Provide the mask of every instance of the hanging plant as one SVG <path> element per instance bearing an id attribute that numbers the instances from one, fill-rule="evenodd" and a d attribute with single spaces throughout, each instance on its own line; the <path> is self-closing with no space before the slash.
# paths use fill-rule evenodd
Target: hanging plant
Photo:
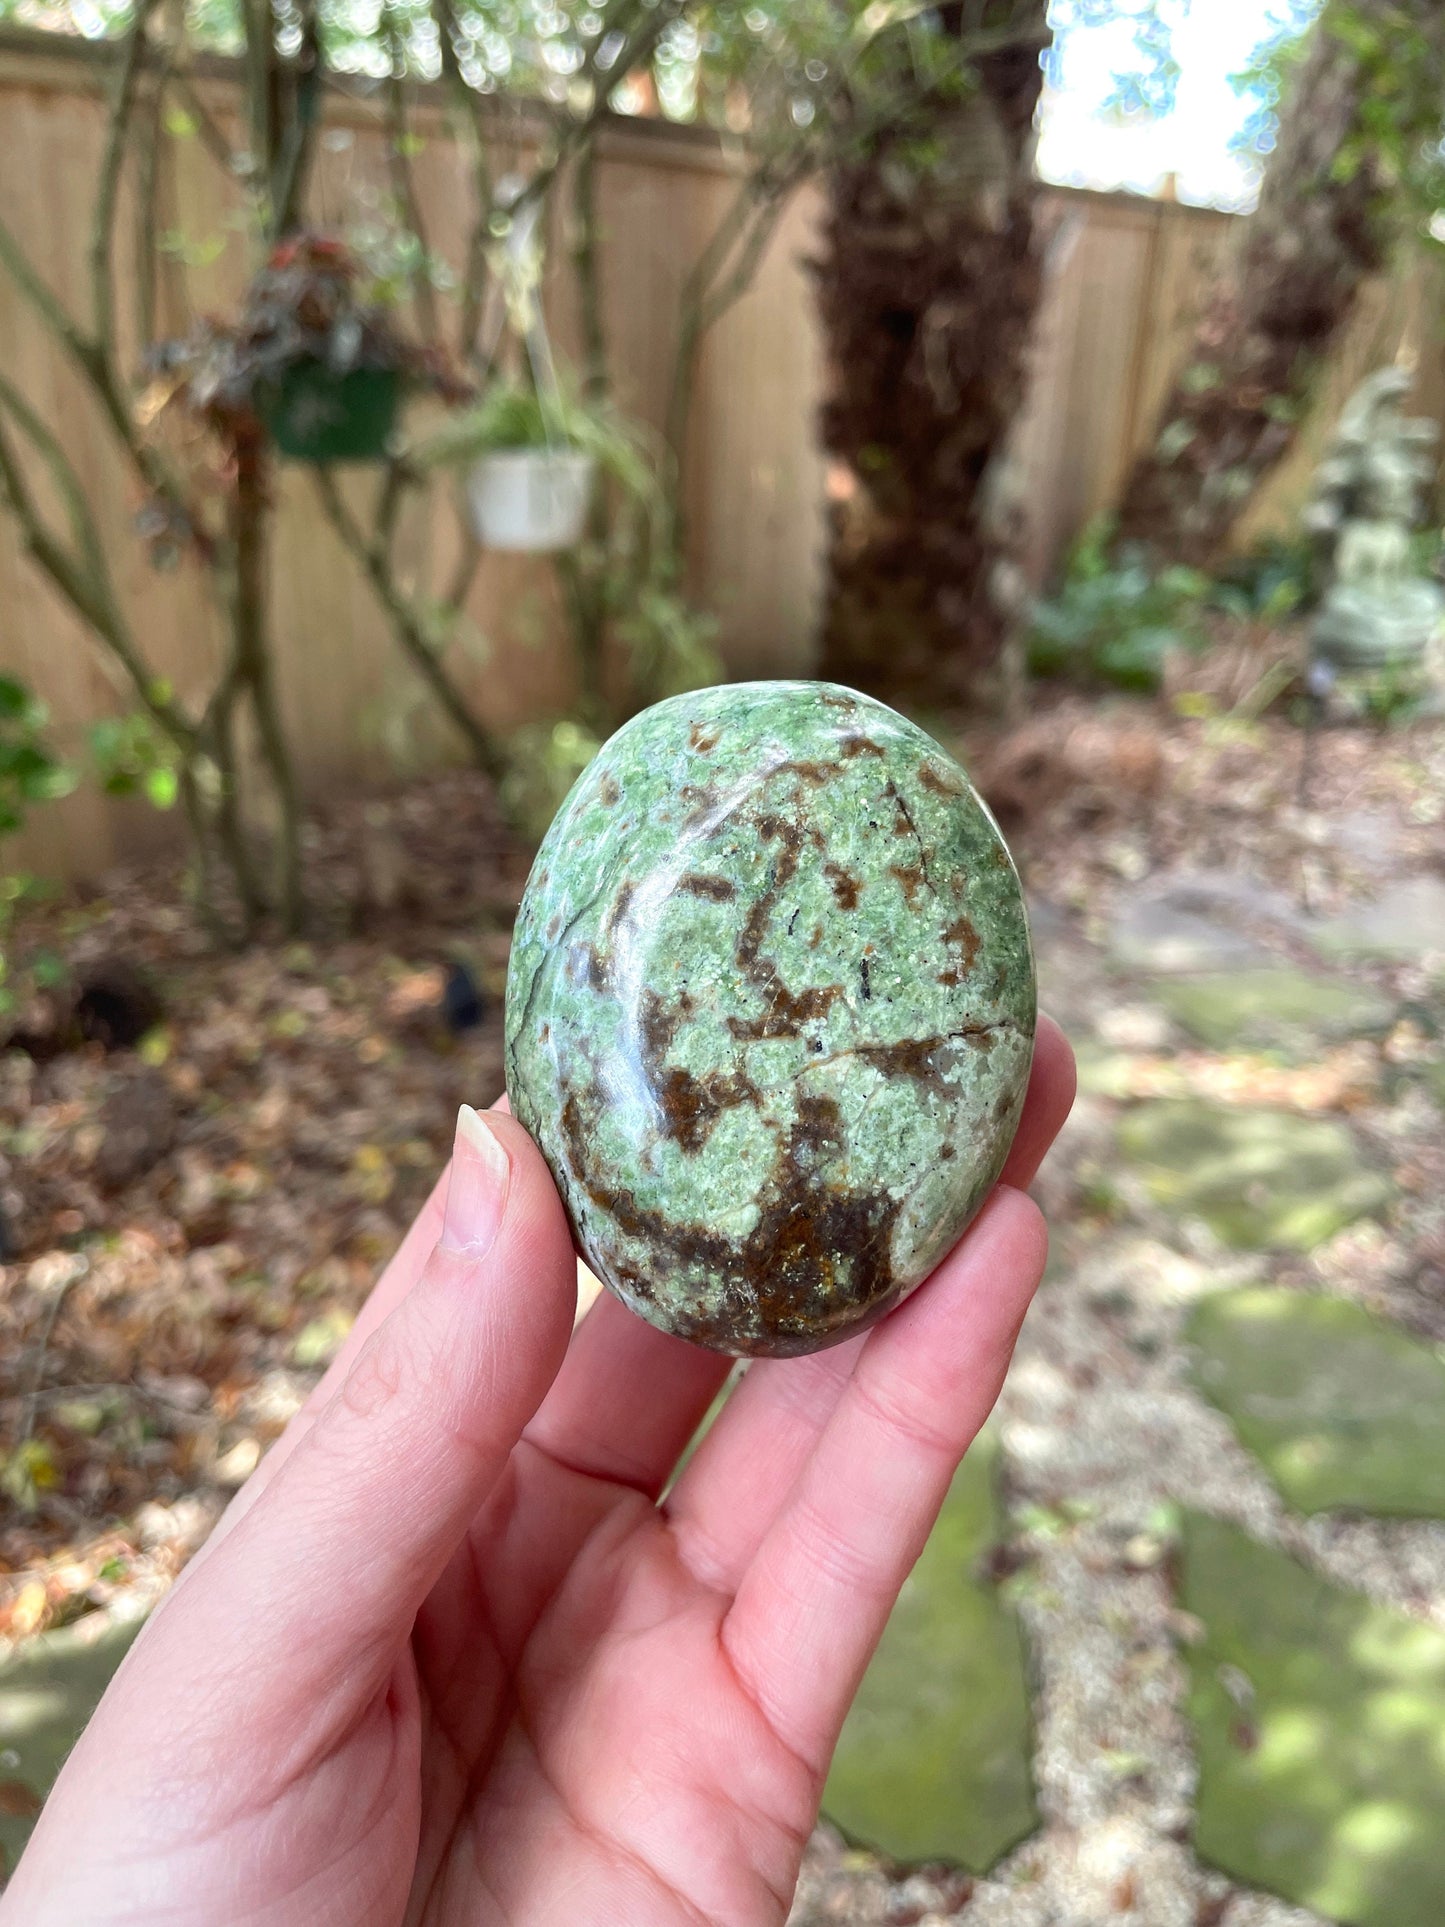
<path id="1" fill-rule="evenodd" d="M 599 461 L 607 467 L 626 447 L 623 431 L 558 395 L 547 398 L 520 387 L 498 384 L 473 408 L 456 416 L 418 455 L 423 464 L 464 467 L 468 511 L 478 538 L 489 548 L 530 553 L 556 552 L 574 547 L 582 538 Z"/>
<path id="2" fill-rule="evenodd" d="M 512 383 L 497 383 L 471 407 L 457 413 L 431 438 L 413 451 L 413 459 L 422 467 L 452 466 L 465 472 L 469 510 L 478 536 L 488 547 L 544 552 L 571 548 L 581 540 L 594 484 L 600 476 L 617 484 L 625 497 L 649 520 L 661 501 L 657 462 L 640 430 L 606 406 L 580 403 L 560 388 L 548 396 Z"/>
<path id="3" fill-rule="evenodd" d="M 426 386 L 454 401 L 468 392 L 449 375 L 437 354 L 403 338 L 382 305 L 368 296 L 365 273 L 352 247 L 337 237 L 304 232 L 280 242 L 252 283 L 236 322 L 205 319 L 185 338 L 152 351 L 162 404 L 176 398 L 227 440 L 235 444 L 264 433 L 284 456 L 314 464 L 381 461 L 387 455 L 406 388 Z"/>

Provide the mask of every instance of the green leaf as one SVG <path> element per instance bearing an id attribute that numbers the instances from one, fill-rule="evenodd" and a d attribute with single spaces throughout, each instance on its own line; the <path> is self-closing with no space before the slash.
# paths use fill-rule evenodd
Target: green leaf
<path id="1" fill-rule="evenodd" d="M 174 768 L 166 767 L 154 769 L 147 773 L 144 784 L 146 795 L 154 807 L 160 810 L 169 810 L 175 805 L 179 789 L 178 776 Z"/>
<path id="2" fill-rule="evenodd" d="M 17 719 L 28 717 L 33 712 L 34 702 L 28 690 L 14 678 L 0 675 L 0 718 Z"/>

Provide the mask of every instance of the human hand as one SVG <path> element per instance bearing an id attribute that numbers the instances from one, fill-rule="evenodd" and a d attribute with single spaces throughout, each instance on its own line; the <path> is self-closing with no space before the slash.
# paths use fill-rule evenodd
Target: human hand
<path id="1" fill-rule="evenodd" d="M 873 1331 L 814 1357 L 753 1363 L 663 1504 L 657 1500 L 731 1363 L 655 1331 L 605 1294 L 572 1335 L 576 1269 L 564 1214 L 541 1156 L 504 1112 L 464 1117 L 452 1161 L 319 1388 L 236 1500 L 124 1662 L 62 1774 L 0 1907 L 4 1927 L 395 1927 L 395 1923 L 594 1927 L 783 1922 L 839 1729 L 873 1648 L 966 1449 L 994 1402 L 1046 1251 L 1041 1216 L 1023 1193 L 1073 1099 L 1073 1064 L 1061 1033 L 1042 1023 L 1025 1117 L 999 1189 L 931 1280 Z"/>

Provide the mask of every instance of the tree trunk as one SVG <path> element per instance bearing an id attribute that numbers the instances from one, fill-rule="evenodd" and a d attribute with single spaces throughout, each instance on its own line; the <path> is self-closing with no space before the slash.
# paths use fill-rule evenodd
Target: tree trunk
<path id="1" fill-rule="evenodd" d="M 1028 40 L 979 60 L 980 91 L 948 112 L 926 165 L 918 164 L 917 144 L 883 134 L 864 156 L 830 172 L 822 254 L 813 266 L 829 374 L 820 438 L 833 463 L 829 516 L 829 580 L 823 623 L 822 670 L 830 678 L 886 693 L 958 694 L 995 658 L 1008 627 L 1007 566 L 1015 539 L 997 483 L 996 459 L 1023 397 L 1029 336 L 1042 278 L 1033 217 L 1033 119 L 1042 80 L 1038 57 L 1048 38 L 1043 0 Z"/>
<path id="2" fill-rule="evenodd" d="M 1267 166 L 1259 204 L 1209 298 L 1188 356 L 1160 413 L 1158 434 L 1127 480 L 1119 509 L 1117 540 L 1144 543 L 1161 555 L 1202 567 L 1214 560 L 1260 481 L 1292 445 L 1316 378 L 1354 310 L 1360 290 L 1386 264 L 1402 197 L 1393 171 L 1367 136 L 1370 112 L 1379 110 L 1368 60 L 1332 28 L 1342 7 L 1332 3 L 1316 26 L 1281 115 L 1277 144 Z M 1385 33 L 1403 14 L 1428 41 L 1442 39 L 1437 0 L 1349 0 L 1348 12 Z"/>

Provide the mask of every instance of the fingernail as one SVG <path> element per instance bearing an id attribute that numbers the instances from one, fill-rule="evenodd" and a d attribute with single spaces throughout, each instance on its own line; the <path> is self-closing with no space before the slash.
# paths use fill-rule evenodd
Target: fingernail
<path id="1" fill-rule="evenodd" d="M 510 1179 L 510 1165 L 506 1150 L 488 1121 L 469 1105 L 461 1105 L 458 1116 L 441 1240 L 443 1248 L 475 1258 L 485 1255 L 495 1239 L 505 1207 Z"/>

